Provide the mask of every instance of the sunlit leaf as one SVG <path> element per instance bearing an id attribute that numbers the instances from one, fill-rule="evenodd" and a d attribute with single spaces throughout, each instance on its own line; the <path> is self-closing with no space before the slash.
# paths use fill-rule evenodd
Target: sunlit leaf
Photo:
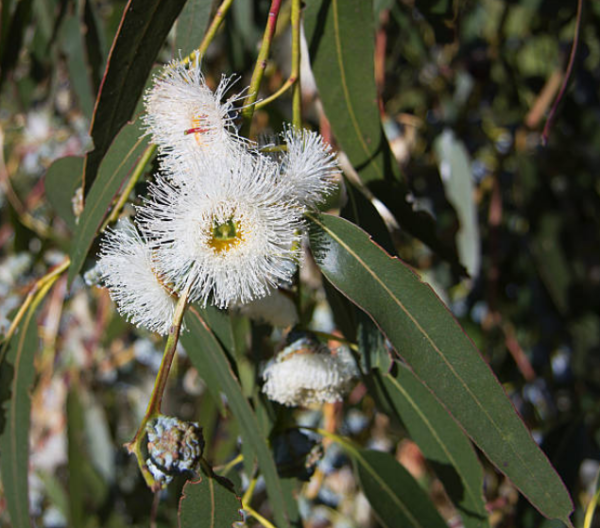
<path id="1" fill-rule="evenodd" d="M 325 275 L 335 286 L 372 317 L 398 352 L 412 368 L 416 374 L 444 405 L 467 433 L 499 470 L 506 474 L 535 507 L 548 517 L 568 521 L 572 506 L 568 492 L 546 457 L 534 441 L 490 369 L 452 315 L 429 287 L 421 282 L 415 273 L 399 260 L 388 255 L 371 241 L 366 233 L 344 219 L 326 215 L 311 219 L 314 226 L 311 239 L 317 262 Z"/>
<path id="2" fill-rule="evenodd" d="M 446 130 L 434 141 L 434 150 L 437 155 L 440 173 L 448 201 L 452 204 L 457 214 L 459 222 L 459 230 L 457 234 L 457 247 L 461 263 L 464 265 L 471 277 L 478 277 L 481 262 L 479 229 L 477 213 L 477 206 L 474 200 L 474 183 L 468 153 L 463 143 L 455 137 L 451 130 Z"/>

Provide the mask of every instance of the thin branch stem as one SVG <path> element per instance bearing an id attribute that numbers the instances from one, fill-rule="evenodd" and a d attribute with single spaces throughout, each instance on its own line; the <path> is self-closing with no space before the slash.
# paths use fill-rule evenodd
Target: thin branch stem
<path id="1" fill-rule="evenodd" d="M 247 489 L 242 498 L 242 503 L 244 507 L 250 503 L 257 483 L 258 479 L 257 477 L 254 477 L 249 484 L 248 488 Z"/>
<path id="2" fill-rule="evenodd" d="M 583 8 L 583 0 L 578 0 L 575 32 L 567 68 L 561 88 L 555 100 L 543 130 L 541 139 L 543 146 L 547 144 L 551 128 L 559 105 L 566 91 L 573 69 L 578 48 Z"/>
<path id="3" fill-rule="evenodd" d="M 215 468 L 216 469 L 224 476 L 226 476 L 233 467 L 239 463 L 243 461 L 243 454 L 239 454 L 239 455 L 226 464 L 224 466 Z"/>
<path id="4" fill-rule="evenodd" d="M 155 382 L 147 409 L 145 414 L 133 440 L 126 445 L 129 452 L 135 454 L 138 464 L 146 482 L 151 489 L 155 490 L 158 488 L 158 484 L 148 469 L 142 451 L 142 444 L 145 437 L 145 429 L 148 422 L 155 418 L 160 414 L 163 397 L 176 350 L 185 311 L 192 282 L 190 281 L 181 295 L 176 306 L 172 324 L 169 333 L 160 367 Z"/>
<path id="5" fill-rule="evenodd" d="M 289 88 L 293 86 L 296 80 L 293 76 L 290 76 L 286 82 L 274 93 L 270 96 L 257 102 L 254 106 L 254 109 L 260 109 L 274 101 L 286 92 Z"/>
<path id="6" fill-rule="evenodd" d="M 118 201 L 108 217 L 105 221 L 101 228 L 101 232 L 105 230 L 107 226 L 115 222 L 118 218 L 128 200 L 129 196 L 142 175 L 146 167 L 156 152 L 158 146 L 154 145 L 149 145 L 140 159 L 137 164 L 129 181 L 120 196 Z"/>
<path id="7" fill-rule="evenodd" d="M 291 15 L 292 33 L 292 64 L 290 76 L 282 86 L 274 93 L 268 97 L 259 101 L 254 104 L 254 110 L 261 109 L 276 100 L 293 87 L 293 123 L 297 128 L 301 128 L 301 118 L 302 110 L 301 105 L 302 101 L 301 96 L 300 70 L 301 58 L 301 47 L 300 42 L 301 30 L 301 0 L 292 0 L 292 11 Z"/>
<path id="8" fill-rule="evenodd" d="M 302 104 L 301 81 L 300 73 L 301 55 L 301 0 L 292 0 L 291 27 L 292 25 L 292 69 L 290 78 L 294 79 L 292 102 L 293 102 L 293 124 L 299 131 L 302 126 Z"/>
<path id="9" fill-rule="evenodd" d="M 7 347 L 10 340 L 14 334 L 23 317 L 29 308 L 31 306 L 36 302 L 37 294 L 42 291 L 47 291 L 46 289 L 47 284 L 53 284 L 64 271 L 67 270 L 70 264 L 70 259 L 67 257 L 63 262 L 38 280 L 36 282 L 30 291 L 29 291 L 25 300 L 19 309 L 9 328 L 9 329 L 4 338 L 4 342 L 1 350 L 0 351 L 0 364 L 2 361 Z"/>
<path id="10" fill-rule="evenodd" d="M 268 520 L 248 505 L 244 505 L 243 508 L 250 516 L 255 518 L 260 523 L 261 523 L 264 528 L 276 528 L 274 524 L 273 524 Z"/>
<path id="11" fill-rule="evenodd" d="M 242 111 L 242 116 L 244 120 L 244 127 L 248 132 L 254 111 L 254 104 L 256 101 L 266 66 L 271 44 L 276 27 L 282 0 L 272 0 L 260 50 L 253 73 L 249 89 L 249 93 L 244 102 L 244 108 Z"/>
<path id="12" fill-rule="evenodd" d="M 337 443 L 347 451 L 355 455 L 359 455 L 358 448 L 351 440 L 338 435 L 325 429 L 319 428 L 309 427 L 303 426 L 299 426 L 299 429 L 304 429 L 312 431 L 332 441 Z"/>
<path id="13" fill-rule="evenodd" d="M 181 61 L 183 64 L 187 64 L 188 62 L 196 60 L 198 58 L 202 59 L 204 56 L 208 47 L 213 40 L 233 1 L 234 0 L 224 0 L 219 7 L 206 33 L 200 46 Z"/>
<path id="14" fill-rule="evenodd" d="M 599 472 L 596 479 L 596 485 L 597 489 L 592 499 L 588 505 L 586 509 L 584 521 L 583 528 L 591 528 L 594 515 L 600 500 L 600 488 L 598 485 L 600 482 L 600 472 Z"/>

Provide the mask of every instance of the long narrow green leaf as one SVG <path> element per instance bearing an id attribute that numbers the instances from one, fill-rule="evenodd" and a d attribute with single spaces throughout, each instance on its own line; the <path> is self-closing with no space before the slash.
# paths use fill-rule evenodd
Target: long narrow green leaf
<path id="1" fill-rule="evenodd" d="M 199 47 L 207 29 L 213 4 L 213 0 L 188 0 L 177 20 L 174 27 L 174 48 L 176 59 L 180 53 L 183 58 Z"/>
<path id="2" fill-rule="evenodd" d="M 479 226 L 477 215 L 477 206 L 474 200 L 474 184 L 468 151 L 462 141 L 455 137 L 452 131 L 447 128 L 434 142 L 434 150 L 438 159 L 439 169 L 446 196 L 456 211 L 460 226 L 456 238 L 458 252 L 462 263 L 472 277 L 477 277 L 479 273 L 481 257 Z"/>
<path id="3" fill-rule="evenodd" d="M 124 127 L 113 142 L 108 153 L 101 163 L 98 177 L 94 183 L 86 201 L 85 207 L 76 228 L 71 250 L 71 265 L 69 271 L 69 285 L 81 268 L 92 244 L 115 196 L 125 179 L 130 173 L 138 160 L 149 147 L 147 138 L 142 136 L 139 120 Z"/>
<path id="4" fill-rule="evenodd" d="M 243 441 L 249 443 L 256 456 L 261 472 L 264 477 L 267 490 L 278 527 L 290 526 L 296 519 L 297 512 L 286 511 L 286 503 L 272 454 L 263 436 L 255 414 L 242 392 L 240 385 L 233 373 L 225 352 L 212 332 L 196 312 L 186 316 L 186 324 L 189 331 L 182 334 L 181 340 L 192 362 L 197 369 L 201 377 L 213 376 L 227 397 L 229 405 L 240 426 Z M 206 372 L 207 364 L 210 370 Z"/>
<path id="5" fill-rule="evenodd" d="M 363 491 L 372 507 L 375 514 L 385 528 L 395 528 L 399 526 L 415 528 L 446 528 L 447 526 L 424 491 L 405 468 L 392 456 L 383 452 L 356 448 L 348 443 L 344 442 L 340 444 L 352 459 Z"/>
<path id="6" fill-rule="evenodd" d="M 385 204 L 403 228 L 432 248 L 439 256 L 450 262 L 457 272 L 464 273 L 452 241 L 441 240 L 437 232 L 437 226 L 430 215 L 422 211 L 413 211 L 412 205 L 405 200 L 407 190 L 405 180 L 391 151 L 381 125 L 377 92 L 374 76 L 374 47 L 375 29 L 372 0 L 307 0 L 304 19 L 311 63 L 319 91 L 319 95 L 337 141 L 346 154 L 363 182 L 375 196 Z"/>
<path id="7" fill-rule="evenodd" d="M 29 516 L 28 483 L 29 455 L 29 439 L 31 400 L 30 391 L 35 373 L 33 362 L 38 343 L 35 306 L 27 313 L 8 346 L 6 356 L 0 365 L 0 468 L 7 507 L 13 528 L 28 528 L 32 525 Z"/>
<path id="8" fill-rule="evenodd" d="M 81 396 L 77 387 L 73 387 L 68 393 L 66 405 L 67 415 L 68 466 L 69 472 L 68 479 L 69 501 L 69 520 L 71 526 L 83 526 L 86 518 L 84 496 L 85 487 L 84 474 L 84 466 L 86 462 L 84 454 L 85 431 L 84 422 L 84 413 L 81 401 Z"/>
<path id="9" fill-rule="evenodd" d="M 368 234 L 344 219 L 326 215 L 311 219 L 313 227 L 311 239 L 317 262 L 327 278 L 351 300 L 370 315 L 415 373 L 446 407 L 466 432 L 500 471 L 506 474 L 535 507 L 545 516 L 558 519 L 568 524 L 572 505 L 568 492 L 546 457 L 534 441 L 490 369 L 452 315 L 429 287 L 421 282 L 415 273 L 398 259 L 390 257 L 370 240 Z"/>
<path id="10" fill-rule="evenodd" d="M 447 493 L 458 509 L 463 519 L 463 523 L 466 528 L 481 528 L 489 525 L 483 494 L 483 470 L 470 443 L 456 422 L 433 395 L 411 371 L 400 363 L 396 363 L 394 374 L 385 374 L 381 376 L 383 395 L 407 429 L 410 436 L 419 446 L 422 452 L 444 485 Z"/>
<path id="11" fill-rule="evenodd" d="M 374 37 L 375 33 L 372 2 L 364 0 L 308 0 L 305 14 L 305 23 L 311 63 L 326 113 L 338 140 L 364 183 L 389 177 L 402 179 L 397 164 L 390 163 L 391 155 L 380 121 L 374 74 Z"/>
<path id="12" fill-rule="evenodd" d="M 88 194 L 94 182 L 102 160 L 118 132 L 131 118 L 141 95 L 155 60 L 175 20 L 184 6 L 186 0 L 129 0 L 124 8 L 123 15 L 108 58 L 107 65 L 96 102 L 90 132 L 95 148 L 86 155 L 84 181 L 85 193 Z"/>

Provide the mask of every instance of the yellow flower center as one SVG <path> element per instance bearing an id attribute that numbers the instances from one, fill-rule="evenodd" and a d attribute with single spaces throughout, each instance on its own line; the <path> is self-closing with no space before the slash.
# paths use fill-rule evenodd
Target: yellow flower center
<path id="1" fill-rule="evenodd" d="M 243 241 L 243 233 L 238 222 L 231 218 L 224 223 L 220 223 L 215 222 L 212 231 L 212 236 L 208 243 L 216 253 L 225 253 L 237 246 Z"/>

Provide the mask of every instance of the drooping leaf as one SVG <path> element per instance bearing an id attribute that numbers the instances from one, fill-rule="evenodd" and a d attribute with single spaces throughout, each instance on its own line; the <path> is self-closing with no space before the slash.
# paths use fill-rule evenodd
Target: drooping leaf
<path id="1" fill-rule="evenodd" d="M 69 501 L 69 520 L 71 526 L 83 526 L 85 518 L 84 488 L 84 478 L 83 469 L 86 462 L 84 454 L 85 438 L 85 434 L 83 410 L 78 392 L 76 388 L 68 392 L 66 405 L 67 415 L 68 464 L 69 472 L 68 479 Z"/>
<path id="2" fill-rule="evenodd" d="M 374 74 L 374 22 L 371 2 L 362 0 L 310 0 L 305 11 L 305 23 L 311 63 L 325 110 L 336 137 L 364 183 L 387 178 L 402 178 L 396 164 L 391 162 L 391 153 L 380 122 Z"/>
<path id="3" fill-rule="evenodd" d="M 84 54 L 83 37 L 80 30 L 81 24 L 78 15 L 73 15 L 63 22 L 62 33 L 63 48 L 67 57 L 67 65 L 69 73 L 69 78 L 72 85 L 82 111 L 87 118 L 91 118 L 94 108 L 95 97 L 86 65 L 86 59 Z"/>
<path id="4" fill-rule="evenodd" d="M 97 13 L 97 8 L 92 0 L 84 0 L 80 15 L 81 25 L 81 29 L 83 32 L 86 56 L 86 62 L 93 92 L 96 95 L 100 87 L 102 72 L 104 68 L 106 60 L 106 50 L 101 19 Z"/>
<path id="5" fill-rule="evenodd" d="M 480 239 L 476 204 L 474 200 L 474 186 L 468 153 L 463 143 L 455 137 L 452 131 L 447 129 L 434 142 L 434 150 L 438 159 L 439 170 L 447 198 L 456 211 L 460 225 L 457 235 L 457 247 L 461 263 L 464 265 L 471 277 L 477 277 L 481 265 L 480 244 Z"/>
<path id="6" fill-rule="evenodd" d="M 199 46 L 207 29 L 213 4 L 213 0 L 188 0 L 177 20 L 174 27 L 175 31 L 174 46 L 174 50 L 175 58 L 187 56 Z"/>
<path id="7" fill-rule="evenodd" d="M 33 361 L 38 345 L 38 339 L 35 310 L 30 308 L 8 345 L 0 367 L 0 467 L 6 503 L 13 528 L 30 528 L 28 472 L 29 466 L 29 440 L 31 401 L 30 392 L 35 373 Z"/>
<path id="8" fill-rule="evenodd" d="M 374 41 L 375 31 L 372 2 L 364 0 L 308 0 L 304 18 L 311 63 L 319 91 L 319 95 L 335 136 L 362 181 L 369 189 L 394 215 L 401 227 L 428 245 L 441 257 L 451 263 L 457 273 L 464 273 L 452 244 L 438 237 L 436 224 L 428 213 L 413 211 L 412 205 L 406 201 L 407 188 L 405 180 L 391 151 L 380 121 L 374 73 Z"/>
<path id="9" fill-rule="evenodd" d="M 489 526 L 488 516 L 483 495 L 483 470 L 470 443 L 456 422 L 433 395 L 409 369 L 400 363 L 396 363 L 394 372 L 377 376 L 382 388 L 382 399 L 387 401 L 392 410 L 406 427 L 411 438 L 415 441 L 445 487 L 446 491 L 461 515 L 465 528 L 480 528 Z"/>
<path id="10" fill-rule="evenodd" d="M 384 452 L 369 450 L 357 449 L 347 451 L 352 458 L 363 491 L 370 503 L 376 516 L 386 528 L 406 527 L 421 528 L 443 528 L 447 526 L 424 491 L 405 468 L 392 456 Z"/>
<path id="11" fill-rule="evenodd" d="M 139 120 L 124 127 L 114 140 L 106 156 L 100 166 L 99 174 L 89 194 L 74 234 L 71 251 L 71 265 L 69 271 L 69 285 L 81 268 L 92 244 L 116 194 L 126 178 L 130 173 L 141 156 L 149 147 L 147 137 L 140 137 L 142 133 L 140 129 Z"/>
<path id="12" fill-rule="evenodd" d="M 190 359 L 202 378 L 207 379 L 210 375 L 213 381 L 217 383 L 225 394 L 232 412 L 239 423 L 243 442 L 249 445 L 256 456 L 261 473 L 264 477 L 267 490 L 274 513 L 277 526 L 288 526 L 294 521 L 299 513 L 285 509 L 286 503 L 272 454 L 262 433 L 255 414 L 242 392 L 240 385 L 233 373 L 226 355 L 218 340 L 197 312 L 192 311 L 186 318 L 186 324 L 189 331 L 181 334 L 181 339 Z"/>
<path id="13" fill-rule="evenodd" d="M 421 282 L 413 271 L 396 258 L 392 258 L 372 242 L 366 233 L 346 220 L 328 215 L 310 218 L 315 227 L 311 234 L 311 241 L 318 264 L 328 280 L 356 304 L 370 315 L 415 373 L 446 407 L 466 432 L 500 471 L 506 474 L 535 507 L 548 517 L 562 520 L 568 524 L 572 505 L 568 492 L 546 457 L 534 441 L 490 369 L 452 315 L 429 287 Z"/>
<path id="14" fill-rule="evenodd" d="M 241 520 L 240 510 L 242 501 L 234 493 L 215 478 L 204 476 L 197 482 L 188 481 L 184 486 L 179 506 L 178 521 L 179 528 L 231 528 L 232 524 Z"/>
<path id="15" fill-rule="evenodd" d="M 46 173 L 44 180 L 45 194 L 49 202 L 56 212 L 65 222 L 70 229 L 74 230 L 76 225 L 75 216 L 73 210 L 73 198 L 77 189 L 81 184 L 82 180 L 83 164 L 83 157 L 69 156 L 54 161 Z"/>
<path id="16" fill-rule="evenodd" d="M 173 0 L 166 2 L 159 0 L 129 0 L 124 9 L 120 25 L 112 45 L 93 114 L 90 134 L 94 143 L 95 149 L 86 155 L 84 179 L 84 187 L 86 195 L 90 191 L 95 180 L 102 160 L 118 132 L 131 118 L 141 95 L 158 53 L 175 20 L 183 7 L 186 0 Z"/>

